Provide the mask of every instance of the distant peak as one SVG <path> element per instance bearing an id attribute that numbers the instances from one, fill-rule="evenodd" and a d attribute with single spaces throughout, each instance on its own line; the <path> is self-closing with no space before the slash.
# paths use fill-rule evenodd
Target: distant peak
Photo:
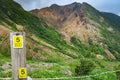
<path id="1" fill-rule="evenodd" d="M 74 4 L 79 4 L 81 3 L 75 2 L 71 3 Z"/>
<path id="2" fill-rule="evenodd" d="M 81 4 L 82 3 L 75 2 L 70 5 L 72 5 L 77 6 L 75 5 L 80 6 Z"/>
<path id="3" fill-rule="evenodd" d="M 89 4 L 87 2 L 83 2 L 82 4 Z"/>
<path id="4" fill-rule="evenodd" d="M 52 4 L 52 6 L 59 6 L 56 4 Z"/>
<path id="5" fill-rule="evenodd" d="M 56 4 L 53 4 L 49 7 L 53 8 L 60 7 Z"/>
<path id="6" fill-rule="evenodd" d="M 79 9 L 81 5 L 81 3 L 76 2 L 63 6 L 73 10 Z"/>

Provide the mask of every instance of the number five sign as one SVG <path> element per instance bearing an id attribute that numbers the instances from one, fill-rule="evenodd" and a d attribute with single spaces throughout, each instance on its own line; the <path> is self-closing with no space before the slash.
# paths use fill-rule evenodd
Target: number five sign
<path id="1" fill-rule="evenodd" d="M 13 36 L 13 48 L 23 48 L 23 36 L 19 35 L 15 36 Z"/>
<path id="2" fill-rule="evenodd" d="M 25 68 L 19 68 L 19 78 L 27 78 L 27 69 Z"/>

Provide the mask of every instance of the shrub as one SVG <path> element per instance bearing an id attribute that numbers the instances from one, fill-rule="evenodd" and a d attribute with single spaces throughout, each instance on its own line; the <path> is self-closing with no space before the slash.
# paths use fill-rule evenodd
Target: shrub
<path id="1" fill-rule="evenodd" d="M 91 61 L 87 59 L 83 59 L 80 61 L 80 65 L 76 66 L 75 71 L 75 72 L 77 76 L 84 75 L 88 75 L 95 67 L 94 63 Z"/>

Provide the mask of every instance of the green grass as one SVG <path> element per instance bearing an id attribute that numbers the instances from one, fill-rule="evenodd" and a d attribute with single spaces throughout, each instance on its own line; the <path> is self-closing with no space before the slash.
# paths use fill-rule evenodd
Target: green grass
<path id="1" fill-rule="evenodd" d="M 80 60 L 78 59 L 74 60 L 73 58 L 73 60 L 69 60 L 65 62 L 62 62 L 56 63 L 51 67 L 48 68 L 42 67 L 37 70 L 31 72 L 30 71 L 28 75 L 35 78 L 55 78 L 68 77 L 68 78 L 72 76 L 67 75 L 60 71 L 70 70 L 73 74 L 72 75 L 73 77 L 77 77 L 75 72 L 74 71 L 76 66 L 80 64 Z M 93 59 L 89 59 L 93 61 L 96 66 L 93 71 L 88 74 L 89 75 L 93 75 L 100 74 L 99 76 L 95 76 L 87 78 L 77 79 L 68 79 L 71 80 L 117 80 L 117 77 L 115 72 L 108 73 L 102 74 L 101 73 L 114 70 L 114 66 L 117 66 L 115 65 L 120 63 L 117 61 L 110 62 L 110 61 L 101 60 Z M 40 63 L 38 62 L 36 63 L 34 64 L 36 64 Z M 109 65 L 109 69 L 108 67 Z M 111 65 L 113 66 L 110 66 Z"/>
<path id="2" fill-rule="evenodd" d="M 57 64 L 56 64 L 50 68 L 46 69 L 48 68 L 39 69 L 31 72 L 30 71 L 28 75 L 34 78 L 50 78 L 63 77 L 68 76 L 66 75 L 62 72 L 60 71 L 61 69 L 59 65 Z"/>

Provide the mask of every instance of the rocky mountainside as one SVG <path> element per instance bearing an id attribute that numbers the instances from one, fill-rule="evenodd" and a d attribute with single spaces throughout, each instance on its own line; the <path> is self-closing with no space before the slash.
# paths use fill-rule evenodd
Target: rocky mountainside
<path id="1" fill-rule="evenodd" d="M 62 34 L 66 41 L 67 39 L 67 42 L 70 42 L 70 38 L 74 36 L 75 36 L 81 40 L 85 42 L 87 42 L 88 39 L 86 38 L 90 38 L 95 39 L 92 41 L 94 41 L 98 38 L 95 38 L 95 35 L 98 35 L 100 38 L 99 31 L 96 26 L 99 26 L 99 24 L 98 24 L 93 21 L 89 19 L 88 18 L 85 14 L 86 14 L 87 8 L 86 6 L 89 4 L 85 3 L 82 3 L 84 4 L 76 3 L 76 2 L 69 5 L 61 6 L 57 6 L 59 5 L 54 4 L 51 6 L 47 8 L 44 8 L 40 10 L 34 10 L 30 12 L 38 16 L 39 17 L 44 19 L 48 25 L 53 27 Z"/>
<path id="2" fill-rule="evenodd" d="M 105 50 L 106 52 L 110 57 L 111 54 L 111 58 L 115 59 L 115 58 L 114 54 L 113 56 L 111 50 L 112 49 L 108 48 L 112 46 L 107 44 L 109 43 L 105 41 L 108 41 L 110 37 L 104 37 L 108 35 L 113 35 L 115 33 L 119 34 L 120 25 L 119 23 L 120 17 L 114 14 L 110 13 L 100 12 L 90 5 L 86 3 L 83 2 L 82 4 L 76 2 L 74 3 L 68 5 L 62 6 L 61 6 L 54 4 L 49 7 L 44 8 L 39 10 L 40 9 L 36 9 L 31 11 L 29 11 L 33 14 L 44 20 L 48 25 L 56 30 L 61 33 L 63 38 L 69 43 L 71 42 L 71 37 L 74 37 L 78 39 L 83 43 L 87 45 L 89 45 L 89 41 L 91 41 L 95 44 L 99 44 L 97 45 L 101 46 L 101 44 L 103 49 L 106 46 Z M 114 42 L 110 40 L 110 44 L 115 44 L 118 40 L 115 42 Z M 116 37 L 120 38 L 118 35 L 115 35 L 110 38 L 112 38 Z M 119 44 L 116 46 L 120 46 Z M 119 52 L 119 48 L 117 51 Z M 109 51 L 109 55 L 108 53 Z M 115 54 L 117 54 L 116 52 Z M 112 23 L 113 22 L 115 23 Z"/>

